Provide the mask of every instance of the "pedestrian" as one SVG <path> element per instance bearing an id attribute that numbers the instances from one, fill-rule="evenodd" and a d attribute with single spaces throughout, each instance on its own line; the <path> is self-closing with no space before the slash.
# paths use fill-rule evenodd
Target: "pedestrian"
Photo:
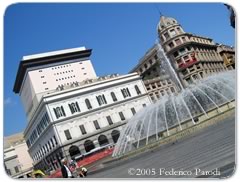
<path id="1" fill-rule="evenodd" d="M 83 167 L 85 166 L 80 166 L 79 170 L 80 168 L 79 172 L 79 176 L 82 177 L 86 177 L 87 175 L 87 168 Z"/>
<path id="2" fill-rule="evenodd" d="M 61 160 L 62 166 L 61 167 L 62 177 L 65 178 L 73 178 L 73 177 L 72 173 L 67 164 L 67 158 L 66 160 L 65 158 Z"/>

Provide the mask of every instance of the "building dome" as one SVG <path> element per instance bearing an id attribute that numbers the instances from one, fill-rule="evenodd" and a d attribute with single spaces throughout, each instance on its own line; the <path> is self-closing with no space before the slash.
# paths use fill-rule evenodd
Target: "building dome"
<path id="1" fill-rule="evenodd" d="M 159 23 L 158 24 L 158 30 L 159 32 L 166 28 L 167 27 L 178 24 L 178 23 L 174 18 L 170 17 L 161 16 L 160 19 Z"/>

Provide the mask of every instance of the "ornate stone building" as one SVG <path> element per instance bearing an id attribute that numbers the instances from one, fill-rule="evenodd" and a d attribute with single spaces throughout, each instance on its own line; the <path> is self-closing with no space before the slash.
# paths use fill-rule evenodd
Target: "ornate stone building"
<path id="1" fill-rule="evenodd" d="M 139 62 L 130 72 L 130 73 L 137 72 L 142 78 L 149 95 L 151 97 L 152 101 L 156 101 L 163 96 L 167 94 L 169 94 L 177 92 L 177 88 L 174 82 L 171 80 L 170 75 L 167 74 L 163 68 L 162 70 L 162 60 L 159 59 L 156 45 L 155 45 L 151 48 L 150 48 Z"/>
<path id="2" fill-rule="evenodd" d="M 158 33 L 161 44 L 167 56 L 170 60 L 172 65 L 176 71 L 184 88 L 196 80 L 200 79 L 213 73 L 220 72 L 227 70 L 223 60 L 219 53 L 217 51 L 217 46 L 211 38 L 204 37 L 185 32 L 179 23 L 173 18 L 169 17 L 161 16 L 160 21 L 158 25 Z"/>
<path id="3" fill-rule="evenodd" d="M 3 142 L 4 146 L 4 166 L 7 174 L 12 177 L 15 178 L 26 178 L 31 176 L 33 165 L 32 166 L 33 161 L 28 152 L 28 148 L 26 143 L 23 137 L 23 133 L 18 133 L 13 135 L 5 137 Z"/>
<path id="4" fill-rule="evenodd" d="M 235 51 L 233 47 L 227 45 L 219 44 L 217 48 L 218 53 L 221 55 L 223 60 L 226 67 L 231 70 L 231 69 L 235 69 Z"/>

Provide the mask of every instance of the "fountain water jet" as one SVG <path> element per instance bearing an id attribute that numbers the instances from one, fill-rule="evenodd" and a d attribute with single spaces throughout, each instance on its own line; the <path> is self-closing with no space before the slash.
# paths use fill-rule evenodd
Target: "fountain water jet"
<path id="1" fill-rule="evenodd" d="M 181 92 L 176 95 L 164 96 L 155 103 L 143 109 L 130 119 L 121 133 L 113 153 L 113 157 L 119 157 L 133 150 L 147 145 L 151 142 L 157 141 L 161 139 L 164 132 L 167 136 L 171 135 L 170 130 L 176 128 L 182 129 L 182 124 L 191 121 L 194 125 L 196 119 L 204 115 L 206 118 L 210 118 L 207 113 L 215 109 L 224 112 L 219 108 L 223 105 L 231 103 L 231 101 L 235 100 L 235 71 L 228 71 L 216 74 L 196 81 L 185 90 L 160 45 L 158 45 L 159 56 L 161 60 L 166 61 L 172 76 L 175 76 L 174 80 L 175 80 Z"/>

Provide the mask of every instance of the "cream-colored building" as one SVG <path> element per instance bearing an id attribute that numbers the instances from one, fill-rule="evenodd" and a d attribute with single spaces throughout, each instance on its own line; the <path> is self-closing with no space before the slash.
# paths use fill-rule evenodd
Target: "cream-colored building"
<path id="1" fill-rule="evenodd" d="M 222 56 L 222 58 L 224 61 L 225 66 L 230 70 L 235 69 L 235 52 L 234 47 L 233 47 L 226 45 L 220 44 L 216 44 L 218 45 L 217 49 L 218 53 Z"/>
<path id="2" fill-rule="evenodd" d="M 178 92 L 178 89 L 168 73 L 163 69 L 162 68 L 163 61 L 158 57 L 157 46 L 155 45 L 147 51 L 145 55 L 141 58 L 139 62 L 130 72 L 131 73 L 136 72 L 141 76 L 143 80 L 148 93 L 152 101 L 155 102 L 163 96 L 166 95 L 172 94 Z"/>
<path id="3" fill-rule="evenodd" d="M 185 32 L 179 23 L 174 18 L 161 16 L 157 29 L 161 45 L 165 53 L 177 75 L 183 87 L 185 87 L 197 80 L 205 77 L 214 73 L 225 71 L 228 69 L 233 69 L 235 61 L 234 50 L 228 46 L 219 45 L 215 44 L 211 38 L 204 37 Z M 149 95 L 153 101 L 156 101 L 164 95 L 170 95 L 180 91 L 174 79 L 166 68 L 166 60 L 162 59 L 159 53 L 159 47 L 154 44 L 139 61 L 137 65 L 129 73 L 137 72 L 140 76 L 141 75 Z"/>
<path id="4" fill-rule="evenodd" d="M 24 56 L 20 63 L 14 87 L 14 92 L 19 94 L 21 98 L 28 120 L 29 121 L 34 111 L 38 105 L 43 95 L 56 90 L 56 88 L 60 89 L 64 86 L 71 86 L 76 82 L 80 82 L 88 79 L 92 79 L 96 78 L 96 74 L 91 62 L 89 59 L 92 50 L 84 47 L 75 48 L 55 51 L 50 52 Z"/>
<path id="5" fill-rule="evenodd" d="M 185 87 L 197 80 L 207 76 L 213 73 L 220 72 L 228 70 L 227 69 L 221 56 L 217 51 L 217 46 L 210 37 L 209 38 L 185 32 L 179 23 L 173 18 L 169 17 L 161 16 L 160 21 L 157 28 L 160 42 L 167 56 L 170 60 L 172 65 L 176 71 L 181 82 L 184 87 Z"/>
<path id="6" fill-rule="evenodd" d="M 19 133 L 4 138 L 4 163 L 5 169 L 8 175 L 12 176 L 14 178 L 18 178 L 29 177 L 32 171 L 33 165 L 33 161 L 28 152 L 28 148 L 25 141 L 23 137 L 23 133 Z"/>

